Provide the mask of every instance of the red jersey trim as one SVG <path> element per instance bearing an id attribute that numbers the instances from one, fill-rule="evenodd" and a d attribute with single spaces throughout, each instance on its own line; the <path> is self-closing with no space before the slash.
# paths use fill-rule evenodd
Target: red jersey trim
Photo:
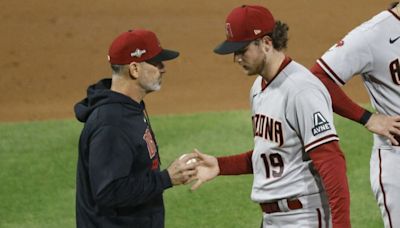
<path id="1" fill-rule="evenodd" d="M 264 91 L 267 87 L 268 83 L 266 82 L 264 78 L 263 78 L 261 82 L 261 91 Z"/>
<path id="2" fill-rule="evenodd" d="M 272 82 L 280 73 L 292 60 L 290 57 L 286 56 L 285 57 L 285 58 L 281 64 L 277 72 L 273 78 L 268 83 L 263 79 L 262 78 L 261 85 L 261 89 L 262 87 L 261 92 L 263 92 L 268 86 L 268 85 L 272 83 Z"/>
<path id="3" fill-rule="evenodd" d="M 318 139 L 304 146 L 305 151 L 307 152 L 318 146 L 331 141 L 339 141 L 339 139 L 337 135 L 333 134 L 323 137 Z"/>
<path id="4" fill-rule="evenodd" d="M 395 17 L 399 20 L 400 20 L 400 18 L 397 14 L 392 11 L 392 9 L 387 10 Z"/>
<path id="5" fill-rule="evenodd" d="M 317 61 L 317 62 L 330 77 L 338 84 L 342 86 L 346 83 L 336 74 L 322 58 L 319 58 Z"/>

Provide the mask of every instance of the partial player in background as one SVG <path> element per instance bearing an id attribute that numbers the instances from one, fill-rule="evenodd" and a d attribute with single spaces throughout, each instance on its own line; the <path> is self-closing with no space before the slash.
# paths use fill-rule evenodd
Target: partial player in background
<path id="1" fill-rule="evenodd" d="M 166 72 L 163 62 L 178 57 L 179 53 L 171 50 L 162 49 L 156 36 L 153 32 L 143 29 L 134 29 L 120 34 L 112 43 L 109 50 L 109 60 L 112 70 L 112 78 L 106 78 L 91 86 L 87 90 L 88 96 L 75 105 L 75 113 L 78 120 L 84 124 L 79 143 L 79 155 L 77 169 L 76 210 L 76 220 L 78 228 L 164 228 L 164 214 L 163 191 L 173 186 L 187 183 L 196 172 L 195 167 L 197 163 L 190 162 L 197 154 L 189 154 L 174 161 L 166 170 L 160 170 L 160 158 L 157 143 L 145 107 L 143 99 L 148 93 L 160 90 L 162 75 Z"/>
<path id="2" fill-rule="evenodd" d="M 316 63 L 311 70 L 327 86 L 332 98 L 334 111 L 340 115 L 365 125 L 370 131 L 374 132 L 374 143 L 370 163 L 370 175 L 371 185 L 382 214 L 384 222 L 386 228 L 400 227 L 400 119 L 400 6 L 397 1 L 387 10 L 380 13 L 351 31 L 342 40 L 327 51 Z M 378 113 L 372 114 L 349 99 L 339 87 L 343 85 L 353 77 L 360 74 L 369 93 L 371 102 Z"/>
<path id="3" fill-rule="evenodd" d="M 221 175 L 255 174 L 251 196 L 253 201 L 259 203 L 263 212 L 263 227 L 308 228 L 329 227 L 333 226 L 343 228 L 350 227 L 349 204 L 349 194 L 344 156 L 339 147 L 338 140 L 334 126 L 330 96 L 323 84 L 304 67 L 291 59 L 283 53 L 287 43 L 288 25 L 279 21 L 275 21 L 269 10 L 261 6 L 245 6 L 232 9 L 226 20 L 226 30 L 227 40 L 213 50 L 218 54 L 234 54 L 234 59 L 243 69 L 247 75 L 258 75 L 251 89 L 250 96 L 254 134 L 254 149 L 246 153 L 232 156 L 216 158 L 199 152 L 200 160 L 204 161 L 198 166 L 197 181 L 191 189 L 196 189 L 203 183 Z"/>

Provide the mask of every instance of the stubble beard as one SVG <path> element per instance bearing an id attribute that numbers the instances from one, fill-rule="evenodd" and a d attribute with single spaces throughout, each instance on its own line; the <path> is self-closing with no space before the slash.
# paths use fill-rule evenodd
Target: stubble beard
<path id="1" fill-rule="evenodd" d="M 266 55 L 264 55 L 262 60 L 255 68 L 255 69 L 250 71 L 250 69 L 244 69 L 248 72 L 246 72 L 248 76 L 257 75 L 263 75 L 261 74 L 265 71 L 266 63 Z"/>
<path id="2" fill-rule="evenodd" d="M 156 82 L 151 84 L 152 85 L 147 85 L 145 88 L 147 92 L 147 93 L 159 91 L 161 88 L 161 82 L 159 81 Z"/>
<path id="3" fill-rule="evenodd" d="M 161 77 L 160 79 L 154 82 L 148 83 L 150 82 L 140 82 L 141 87 L 147 92 L 145 93 L 148 93 L 158 91 L 161 89 Z"/>

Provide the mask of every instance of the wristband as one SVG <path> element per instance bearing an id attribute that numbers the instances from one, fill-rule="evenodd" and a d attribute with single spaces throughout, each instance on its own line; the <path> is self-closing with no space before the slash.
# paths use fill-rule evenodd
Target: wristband
<path id="1" fill-rule="evenodd" d="M 365 125 L 368 121 L 372 115 L 372 113 L 367 110 L 365 110 L 363 115 L 362 116 L 359 121 L 359 123 Z"/>

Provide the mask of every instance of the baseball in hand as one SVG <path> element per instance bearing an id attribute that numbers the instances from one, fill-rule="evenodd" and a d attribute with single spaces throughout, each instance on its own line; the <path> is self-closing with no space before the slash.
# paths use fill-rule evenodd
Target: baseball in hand
<path id="1" fill-rule="evenodd" d="M 191 159 L 189 159 L 186 163 L 186 164 L 190 164 L 198 162 L 197 161 L 197 159 L 193 158 Z M 179 157 L 179 160 L 183 159 L 186 155 L 187 157 L 187 154 L 183 154 L 183 155 Z"/>

